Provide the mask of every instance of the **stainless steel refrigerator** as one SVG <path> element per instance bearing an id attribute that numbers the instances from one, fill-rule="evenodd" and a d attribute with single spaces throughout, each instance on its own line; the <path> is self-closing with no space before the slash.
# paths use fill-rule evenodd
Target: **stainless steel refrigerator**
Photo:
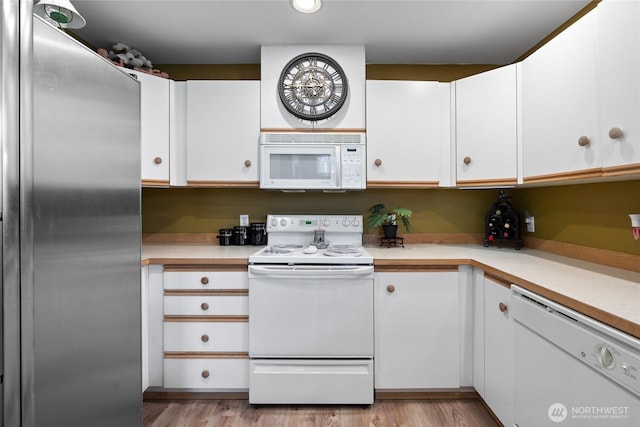
<path id="1" fill-rule="evenodd" d="M 0 6 L 1 55 L 0 72 L 0 104 L 2 232 L 1 383 L 0 425 L 7 426 L 141 426 L 141 411 L 140 176 L 140 108 L 139 83 L 60 30 L 32 16 L 33 0 L 3 0 Z"/>

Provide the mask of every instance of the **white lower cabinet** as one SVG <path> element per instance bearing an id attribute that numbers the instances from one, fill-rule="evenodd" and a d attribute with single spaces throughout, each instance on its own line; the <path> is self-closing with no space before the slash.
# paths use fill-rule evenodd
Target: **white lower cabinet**
<path id="1" fill-rule="evenodd" d="M 248 358 L 242 358 L 235 359 L 225 358 L 167 358 L 165 355 L 165 375 L 164 384 L 165 388 L 210 389 L 244 389 L 248 388 L 249 378 Z"/>
<path id="2" fill-rule="evenodd" d="M 149 386 L 170 389 L 205 389 L 210 391 L 247 390 L 249 383 L 248 338 L 248 282 L 246 266 L 187 267 L 166 265 L 162 266 L 150 266 L 147 275 L 149 279 L 148 295 L 149 305 L 148 319 L 150 335 L 148 356 L 149 360 Z"/>
<path id="3" fill-rule="evenodd" d="M 484 353 L 476 353 L 476 357 L 484 363 L 474 363 L 474 369 L 480 369 L 484 372 L 474 373 L 474 384 L 478 392 L 497 417 L 506 426 L 513 425 L 514 351 L 513 321 L 510 312 L 510 290 L 507 283 L 503 283 L 486 275 L 483 282 L 476 283 L 476 289 L 481 291 L 474 295 L 483 299 L 482 313 L 483 333 L 475 337 L 483 336 L 483 349 L 473 347 L 475 351 L 482 349 Z M 480 380 L 480 384 L 475 383 L 476 379 Z"/>
<path id="4" fill-rule="evenodd" d="M 375 336 L 375 386 L 376 390 L 393 389 L 441 389 L 458 388 L 462 385 L 461 358 L 461 310 L 466 310 L 461 305 L 461 290 L 458 270 L 454 267 L 444 271 L 406 272 L 379 272 L 375 274 L 374 289 Z"/>

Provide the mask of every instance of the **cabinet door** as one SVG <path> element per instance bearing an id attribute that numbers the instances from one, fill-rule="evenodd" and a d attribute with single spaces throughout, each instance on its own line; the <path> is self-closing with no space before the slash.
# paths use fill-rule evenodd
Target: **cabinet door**
<path id="1" fill-rule="evenodd" d="M 514 64 L 455 81 L 456 143 L 456 166 L 457 184 L 461 186 L 514 185 L 517 181 L 517 80 L 516 65 Z"/>
<path id="2" fill-rule="evenodd" d="M 260 81 L 187 81 L 187 185 L 192 186 L 221 186 L 258 187 L 258 149 L 260 130 Z"/>
<path id="3" fill-rule="evenodd" d="M 640 174 L 640 76 L 638 72 L 640 65 L 640 2 L 608 0 L 599 4 L 596 10 L 599 22 L 598 55 L 599 120 L 600 130 L 598 138 L 602 141 L 601 149 L 604 175 L 616 175 L 632 173 Z M 613 128 L 619 128 L 623 133 L 618 138 Z"/>
<path id="4" fill-rule="evenodd" d="M 595 54 L 597 49 L 597 17 L 592 11 L 580 19 L 522 62 L 522 95 L 523 171 L 525 183 L 553 181 L 600 176 L 602 162 L 599 151 L 600 141 L 598 137 Z M 584 139 L 580 142 L 581 137 L 587 137 L 589 142 Z"/>
<path id="5" fill-rule="evenodd" d="M 485 369 L 484 400 L 505 426 L 513 424 L 513 357 L 514 352 L 513 323 L 509 309 L 510 303 L 510 289 L 494 280 L 485 276 L 485 353 L 484 357 Z"/>
<path id="6" fill-rule="evenodd" d="M 449 129 L 450 115 L 449 84 L 434 82 L 412 81 L 366 81 L 367 158 L 367 187 L 407 186 L 422 187 L 438 187 L 442 175 L 449 172 L 442 169 L 449 163 L 441 161 L 443 147 L 449 147 Z"/>
<path id="7" fill-rule="evenodd" d="M 141 172 L 142 184 L 146 186 L 165 186 L 169 184 L 169 169 L 170 165 L 169 146 L 170 100 L 170 80 L 142 72 L 127 70 L 131 75 L 135 76 L 140 83 L 141 103 Z"/>
<path id="8" fill-rule="evenodd" d="M 374 285 L 375 327 L 375 389 L 422 388 L 460 388 L 460 360 L 459 351 L 460 345 L 458 271 L 444 271 L 440 272 L 395 273 L 376 273 Z"/>

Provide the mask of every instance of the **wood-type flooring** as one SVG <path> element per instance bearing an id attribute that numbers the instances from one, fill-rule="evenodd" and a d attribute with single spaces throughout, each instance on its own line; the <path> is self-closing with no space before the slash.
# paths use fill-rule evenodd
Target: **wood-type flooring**
<path id="1" fill-rule="evenodd" d="M 473 399 L 454 399 L 432 400 L 378 400 L 367 408 L 360 406 L 319 405 L 273 406 L 269 405 L 253 407 L 247 400 L 167 400 L 145 401 L 143 405 L 143 427 L 232 427 L 256 426 L 263 427 L 313 427 L 317 426 L 338 427 L 390 427 L 394 426 L 419 427 L 495 427 L 499 426 L 479 400 Z"/>

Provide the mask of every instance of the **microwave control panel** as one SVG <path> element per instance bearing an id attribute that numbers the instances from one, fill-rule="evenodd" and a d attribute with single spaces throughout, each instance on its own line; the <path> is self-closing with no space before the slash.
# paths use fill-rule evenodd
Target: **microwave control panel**
<path id="1" fill-rule="evenodd" d="M 365 146 L 341 146 L 341 187 L 344 189 L 364 189 L 366 186 L 366 165 L 364 159 L 366 159 Z"/>

